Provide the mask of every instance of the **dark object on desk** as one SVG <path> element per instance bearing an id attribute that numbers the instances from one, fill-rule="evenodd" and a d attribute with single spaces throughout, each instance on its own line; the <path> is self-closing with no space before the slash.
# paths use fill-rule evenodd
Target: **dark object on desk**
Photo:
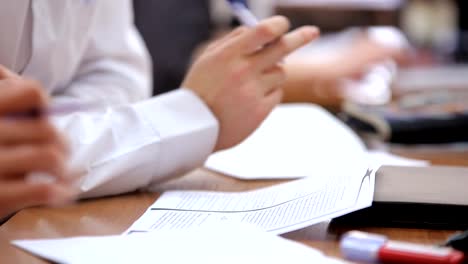
<path id="1" fill-rule="evenodd" d="M 468 167 L 447 167 L 443 166 L 421 167 L 411 167 L 383 166 L 377 171 L 373 206 L 335 219 L 332 224 L 359 226 L 376 226 L 403 227 L 458 230 L 463 229 L 468 229 L 468 196 L 466 190 L 468 183 Z"/>
<path id="2" fill-rule="evenodd" d="M 367 106 L 350 103 L 344 105 L 341 117 L 346 123 L 359 132 L 377 135 L 381 139 L 392 143 L 413 144 L 437 144 L 468 141 L 468 92 L 464 90 L 449 93 L 445 91 L 435 91 L 420 93 L 414 93 L 403 97 L 399 100 L 388 105 L 380 106 Z"/>
<path id="3" fill-rule="evenodd" d="M 435 204 L 396 203 L 374 202 L 371 207 L 337 218 L 332 220 L 332 224 L 340 226 L 367 227 L 387 227 L 410 228 L 419 228 L 449 230 L 462 230 L 468 228 L 468 206 L 462 206 Z"/>
<path id="4" fill-rule="evenodd" d="M 463 252 L 468 253 L 468 230 L 465 231 L 460 233 L 457 233 L 448 238 L 448 240 L 442 245 L 445 246 L 451 247 L 458 250 L 459 250 Z"/>

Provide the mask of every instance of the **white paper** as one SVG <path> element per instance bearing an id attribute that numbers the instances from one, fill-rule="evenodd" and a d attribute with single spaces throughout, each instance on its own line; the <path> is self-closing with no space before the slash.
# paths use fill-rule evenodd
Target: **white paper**
<path id="1" fill-rule="evenodd" d="M 412 159 L 392 154 L 387 152 L 377 151 L 366 151 L 367 159 L 375 167 L 379 167 L 387 165 L 396 166 L 401 166 L 422 167 L 428 166 L 431 164 L 429 161 L 423 160 Z"/>
<path id="2" fill-rule="evenodd" d="M 81 237 L 65 239 L 47 240 L 31 240 L 13 241 L 14 245 L 41 257 L 60 263 L 78 264 L 111 263 L 115 264 L 126 263 L 202 263 L 206 264 L 229 263 L 287 263 L 291 261 L 295 263 L 310 263 L 333 264 L 344 263 L 339 260 L 328 258 L 318 251 L 304 245 L 270 234 L 247 228 L 227 227 L 223 228 L 205 229 L 186 231 L 160 231 L 143 234 L 127 236 Z"/>
<path id="3" fill-rule="evenodd" d="M 212 225 L 221 223 L 254 225 L 262 230 L 276 234 L 281 234 L 296 230 L 336 217 L 370 206 L 373 199 L 375 176 L 375 171 L 356 163 L 355 167 L 349 167 L 346 173 L 332 169 L 325 171 L 316 177 L 299 180 L 253 191 L 232 193 L 214 192 L 180 191 L 166 192 L 127 230 L 127 234 L 160 230 L 187 229 Z"/>
<path id="4" fill-rule="evenodd" d="M 234 148 L 213 154 L 205 164 L 206 168 L 237 178 L 245 180 L 272 179 L 295 179 L 305 177 L 323 177 L 321 176 L 332 168 L 338 174 L 346 174 L 349 167 L 359 159 L 372 165 L 393 165 L 418 166 L 428 164 L 424 161 L 412 160 L 380 152 L 367 152 L 363 142 L 348 126 L 319 106 L 308 104 L 289 104 L 277 107 L 259 128 L 246 140 Z"/>
<path id="5" fill-rule="evenodd" d="M 207 161 L 204 167 L 224 174 L 243 179 L 291 179 L 309 176 L 319 176 L 331 168 L 345 172 L 347 167 L 351 165 L 358 159 L 364 160 L 364 154 L 365 146 L 356 134 L 342 122 L 320 107 L 312 104 L 290 104 L 277 107 L 257 130 L 243 142 L 234 148 L 214 154 Z"/>

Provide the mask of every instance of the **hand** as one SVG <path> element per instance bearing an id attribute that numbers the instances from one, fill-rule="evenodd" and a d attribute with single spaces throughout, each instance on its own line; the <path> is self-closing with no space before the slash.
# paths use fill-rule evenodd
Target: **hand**
<path id="1" fill-rule="evenodd" d="M 276 105 L 281 101 L 282 95 L 281 85 L 285 82 L 286 76 L 284 69 L 279 63 L 285 56 L 300 47 L 308 43 L 319 35 L 318 29 L 314 27 L 304 27 L 287 34 L 286 33 L 289 29 L 289 23 L 284 17 L 273 17 L 262 22 L 255 28 L 241 27 L 211 45 L 204 51 L 193 65 L 181 87 L 192 89 L 207 105 L 218 119 L 220 126 L 220 130 L 215 150 L 219 150 L 231 147 L 239 143 L 252 133 L 261 123 Z"/>
<path id="2" fill-rule="evenodd" d="M 48 104 L 39 84 L 33 81 L 25 80 L 10 72 L 0 65 L 0 218 L 26 207 L 38 205 L 50 205 L 61 204 L 73 198 L 74 193 L 66 182 L 66 161 L 68 154 L 68 148 L 63 138 L 49 122 L 45 117 L 26 119 L 14 119 L 7 116 L 12 114 L 25 112 L 34 109 L 43 109 Z M 41 172 L 55 177 L 57 181 L 49 183 L 35 183 L 28 181 L 27 176 L 32 172 Z"/>
<path id="3" fill-rule="evenodd" d="M 359 80 L 372 65 L 391 59 L 397 60 L 404 60 L 404 50 L 398 48 L 385 46 L 372 40 L 367 37 L 362 36 L 357 38 L 348 48 L 335 51 L 331 54 L 320 59 L 306 55 L 289 57 L 285 67 L 289 77 L 287 82 L 284 87 L 285 93 L 284 98 L 284 102 L 310 102 L 333 107 L 338 107 L 345 98 L 345 91 L 342 86 L 343 80 L 348 79 Z"/>

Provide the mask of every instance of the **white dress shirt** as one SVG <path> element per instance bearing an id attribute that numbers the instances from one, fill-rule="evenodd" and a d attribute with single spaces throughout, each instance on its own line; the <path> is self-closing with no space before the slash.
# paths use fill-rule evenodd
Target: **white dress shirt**
<path id="1" fill-rule="evenodd" d="M 149 57 L 133 24 L 131 0 L 1 0 L 0 17 L 0 63 L 26 77 L 39 80 L 56 103 L 75 102 L 98 104 L 100 109 L 57 117 L 52 121 L 69 136 L 73 155 L 71 164 L 83 174 L 81 183 L 82 197 L 110 195 L 136 190 L 178 175 L 201 165 L 212 151 L 219 133 L 217 120 L 203 102 L 189 90 L 182 89 L 150 99 L 151 83 Z"/>

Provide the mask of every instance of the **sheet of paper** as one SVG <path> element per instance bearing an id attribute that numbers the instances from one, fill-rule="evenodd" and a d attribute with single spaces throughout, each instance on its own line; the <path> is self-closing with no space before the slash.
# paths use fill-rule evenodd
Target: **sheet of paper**
<path id="1" fill-rule="evenodd" d="M 316 177 L 303 179 L 253 191 L 232 193 L 188 191 L 174 191 L 165 193 L 127 230 L 126 234 L 130 234 L 158 230 L 188 229 L 196 227 L 213 225 L 221 223 L 237 224 L 237 223 L 254 225 L 262 230 L 277 234 L 281 234 L 296 230 L 370 206 L 373 199 L 375 176 L 375 171 L 361 166 L 349 167 L 347 173 L 331 169 Z"/>
<path id="2" fill-rule="evenodd" d="M 112 263 L 116 264 L 125 263 L 137 263 L 141 264 L 150 263 L 203 263 L 207 264 L 228 263 L 288 263 L 292 261 L 296 263 L 311 263 L 332 264 L 345 263 L 335 259 L 328 258 L 318 251 L 304 245 L 270 234 L 247 228 L 228 227 L 185 231 L 159 231 L 150 233 L 127 236 L 84 237 L 50 240 L 31 240 L 13 241 L 14 245 L 43 258 L 60 263 L 77 264 Z"/>
<path id="3" fill-rule="evenodd" d="M 428 166 L 431 164 L 429 161 L 423 160 L 412 159 L 400 156 L 385 152 L 379 151 L 366 151 L 367 160 L 376 167 L 387 165 L 396 166 L 402 166 L 423 167 Z"/>
<path id="4" fill-rule="evenodd" d="M 347 167 L 359 159 L 364 160 L 364 154 L 365 146 L 358 136 L 342 122 L 320 107 L 312 104 L 290 104 L 277 107 L 257 130 L 248 138 L 236 147 L 212 155 L 205 164 L 206 168 L 242 179 L 291 179 L 309 176 L 320 176 L 331 168 L 345 172 Z"/>
<path id="5" fill-rule="evenodd" d="M 290 104 L 277 107 L 259 128 L 246 140 L 234 148 L 213 154 L 205 164 L 206 168 L 237 178 L 245 180 L 270 179 L 295 179 L 305 177 L 319 177 L 332 168 L 338 173 L 346 174 L 349 167 L 359 159 L 373 165 L 392 165 L 415 166 L 427 165 L 426 161 L 412 160 L 381 152 L 367 152 L 361 139 L 347 126 L 341 121 L 320 107 L 309 104 Z"/>

